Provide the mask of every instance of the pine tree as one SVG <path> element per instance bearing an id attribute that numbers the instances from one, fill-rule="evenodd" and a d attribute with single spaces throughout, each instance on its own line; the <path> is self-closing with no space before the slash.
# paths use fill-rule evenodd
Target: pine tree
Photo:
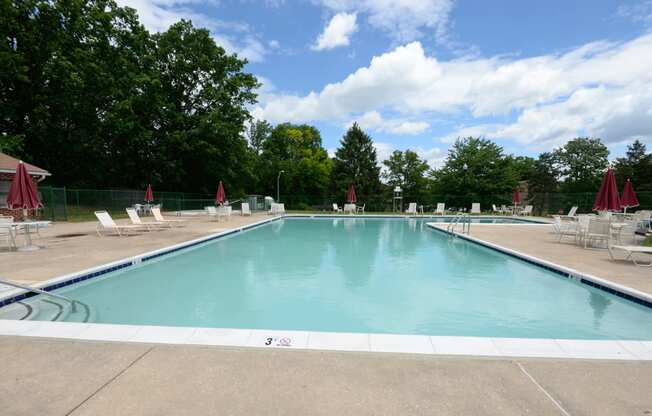
<path id="1" fill-rule="evenodd" d="M 344 135 L 336 152 L 332 171 L 334 192 L 345 192 L 352 183 L 356 188 L 356 192 L 360 195 L 372 195 L 380 191 L 381 186 L 380 181 L 380 168 L 377 161 L 377 155 L 371 137 L 364 132 L 355 122 Z"/>

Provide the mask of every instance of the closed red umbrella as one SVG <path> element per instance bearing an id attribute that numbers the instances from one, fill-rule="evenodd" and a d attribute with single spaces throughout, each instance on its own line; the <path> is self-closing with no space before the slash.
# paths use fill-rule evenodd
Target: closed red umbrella
<path id="1" fill-rule="evenodd" d="M 615 177 L 613 170 L 609 167 L 604 177 L 600 188 L 596 196 L 593 208 L 594 211 L 620 211 L 622 207 L 619 195 L 618 194 Z"/>
<path id="2" fill-rule="evenodd" d="M 356 203 L 357 199 L 355 189 L 353 184 L 352 184 L 349 189 L 347 193 L 347 202 L 350 203 Z"/>
<path id="3" fill-rule="evenodd" d="M 152 186 L 151 188 L 151 184 L 148 184 L 148 185 L 145 196 L 145 201 L 149 203 L 150 203 L 154 200 Z"/>
<path id="4" fill-rule="evenodd" d="M 622 193 L 621 200 L 621 206 L 625 209 L 625 213 L 628 208 L 639 206 L 639 202 L 637 198 L 636 194 L 633 189 L 630 179 L 627 179 Z"/>
<path id="5" fill-rule="evenodd" d="M 43 205 L 39 199 L 36 185 L 28 173 L 26 168 L 22 161 L 18 165 L 7 196 L 7 204 L 10 209 L 36 209 L 43 206 Z"/>
<path id="6" fill-rule="evenodd" d="M 215 201 L 217 205 L 221 205 L 226 201 L 226 197 L 222 181 L 219 182 L 219 183 Z"/>
<path id="7" fill-rule="evenodd" d="M 513 192 L 512 201 L 514 205 L 519 205 L 521 202 L 521 197 L 520 192 L 518 188 L 515 188 Z"/>

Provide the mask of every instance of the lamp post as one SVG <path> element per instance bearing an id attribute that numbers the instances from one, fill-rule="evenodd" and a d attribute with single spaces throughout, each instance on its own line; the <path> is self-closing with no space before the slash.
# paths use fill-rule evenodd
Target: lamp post
<path id="1" fill-rule="evenodd" d="M 463 168 L 464 172 L 463 177 L 463 183 L 464 195 L 466 196 L 468 194 L 466 186 L 467 181 L 467 177 L 468 165 L 465 163 L 464 162 Z M 467 197 L 464 198 L 464 203 L 465 205 L 464 210 L 466 210 L 466 206 L 468 201 L 466 201 Z"/>
<path id="2" fill-rule="evenodd" d="M 277 202 L 280 202 L 280 177 L 284 172 L 284 170 L 280 170 L 277 177 Z"/>

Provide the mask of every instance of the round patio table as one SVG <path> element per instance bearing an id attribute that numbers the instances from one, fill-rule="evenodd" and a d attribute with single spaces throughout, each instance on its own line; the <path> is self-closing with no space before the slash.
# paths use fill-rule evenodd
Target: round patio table
<path id="1" fill-rule="evenodd" d="M 18 236 L 18 231 L 22 230 L 25 237 L 25 242 L 23 246 L 17 249 L 19 251 L 33 251 L 41 249 L 41 247 L 33 244 L 32 239 L 32 232 L 34 231 L 38 232 L 38 228 L 43 228 L 49 226 L 51 222 L 49 221 L 26 221 L 13 223 L 12 224 L 16 232 L 15 235 Z"/>

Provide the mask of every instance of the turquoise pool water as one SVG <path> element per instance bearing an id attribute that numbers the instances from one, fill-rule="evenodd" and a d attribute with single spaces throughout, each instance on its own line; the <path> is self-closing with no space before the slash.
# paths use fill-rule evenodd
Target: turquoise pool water
<path id="1" fill-rule="evenodd" d="M 426 226 L 428 220 L 406 219 L 297 219 L 280 220 L 98 278 L 57 290 L 61 294 L 83 301 L 93 309 L 93 321 L 105 323 L 187 326 L 471 336 L 600 339 L 652 339 L 652 310 L 476 244 L 451 238 Z M 66 320 L 80 320 L 80 314 L 69 314 Z M 38 296 L 27 301 L 38 302 Z"/>

